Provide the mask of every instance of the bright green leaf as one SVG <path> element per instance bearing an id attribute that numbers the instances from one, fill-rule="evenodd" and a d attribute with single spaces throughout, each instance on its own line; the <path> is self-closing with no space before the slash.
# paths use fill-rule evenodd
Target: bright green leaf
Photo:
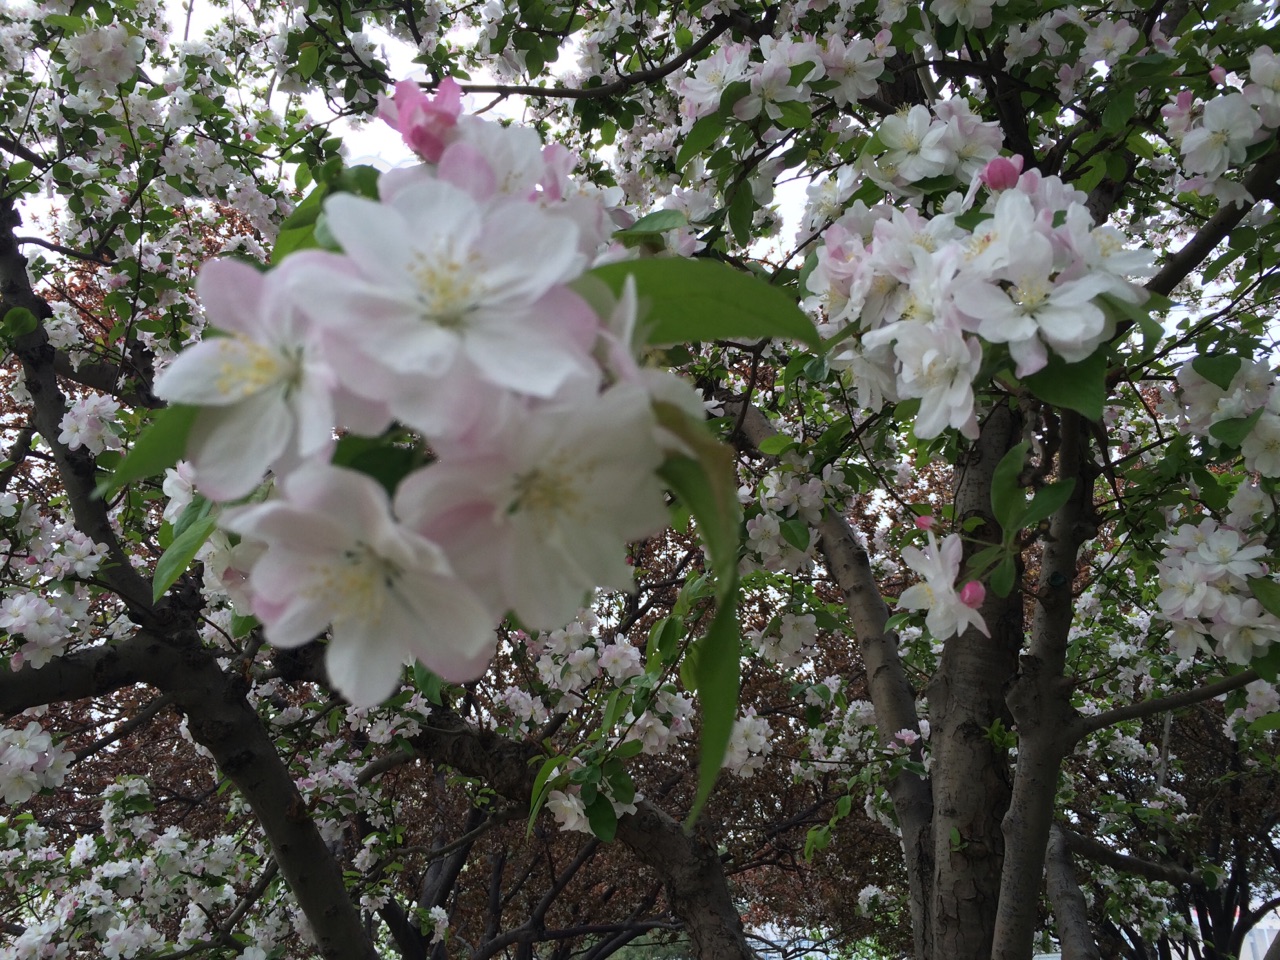
<path id="1" fill-rule="evenodd" d="M 1228 390 L 1232 381 L 1242 364 L 1242 357 L 1235 355 L 1217 355 L 1215 356 L 1200 356 L 1192 359 L 1192 368 L 1194 372 L 1223 390 Z"/>
<path id="2" fill-rule="evenodd" d="M 1260 408 L 1248 417 L 1220 421 L 1210 426 L 1209 433 L 1211 437 L 1229 446 L 1239 447 L 1253 430 L 1264 409 Z"/>
<path id="3" fill-rule="evenodd" d="M 759 443 L 757 448 L 761 453 L 773 456 L 779 455 L 796 445 L 796 440 L 785 434 L 779 433 L 766 438 Z"/>
<path id="4" fill-rule="evenodd" d="M 1108 393 L 1106 383 L 1107 363 L 1105 351 L 1100 349 L 1088 358 L 1078 363 L 1069 364 L 1056 355 L 1050 355 L 1048 366 L 1024 379 L 1025 384 L 1037 398 L 1056 406 L 1075 410 L 1091 420 L 1101 419 Z"/>
<path id="5" fill-rule="evenodd" d="M 717 578 L 717 594 L 722 603 L 736 585 L 740 535 L 741 509 L 737 495 L 737 480 L 732 451 L 709 434 L 703 424 L 692 420 L 686 412 L 671 404 L 660 402 L 653 404 L 659 425 L 673 433 L 698 456 L 696 460 L 684 455 L 671 455 L 658 471 L 671 489 L 692 511 L 711 556 L 713 570 Z"/>
<path id="6" fill-rule="evenodd" d="M 658 234 L 666 231 L 680 228 L 688 225 L 688 219 L 682 211 L 676 210 L 663 209 L 654 211 L 640 218 L 629 227 L 615 232 L 614 237 Z"/>
<path id="7" fill-rule="evenodd" d="M 172 405 L 158 412 L 155 418 L 142 432 L 116 471 L 99 485 L 95 493 L 104 499 L 131 482 L 161 473 L 184 457 L 187 438 L 199 411 L 196 406 Z"/>
<path id="8" fill-rule="evenodd" d="M 725 121 L 722 116 L 714 114 L 699 119 L 690 130 L 680 148 L 676 160 L 676 170 L 684 170 L 692 158 L 716 142 L 725 130 Z"/>
<path id="9" fill-rule="evenodd" d="M 1020 519 L 1026 509 L 1025 495 L 1019 481 L 1030 445 L 1023 441 L 1007 452 L 993 471 L 991 486 L 991 502 L 993 515 L 999 523 L 1007 540 L 1021 527 Z"/>
<path id="10" fill-rule="evenodd" d="M 318 68 L 320 56 L 320 51 L 317 45 L 311 44 L 302 48 L 299 55 L 297 71 L 300 76 L 305 79 L 311 78 Z"/>
<path id="11" fill-rule="evenodd" d="M 1037 491 L 1031 502 L 1018 522 L 1020 527 L 1034 526 L 1052 515 L 1067 502 L 1073 492 L 1076 481 L 1074 477 L 1066 480 L 1050 484 Z"/>
<path id="12" fill-rule="evenodd" d="M 730 338 L 756 339 L 781 338 L 796 340 L 818 350 L 821 344 L 813 322 L 801 311 L 791 296 L 756 276 L 713 260 L 664 257 L 609 264 L 590 270 L 586 276 L 600 279 L 618 296 L 628 275 L 634 277 L 642 308 L 649 307 L 640 322 L 647 343 L 658 345 Z"/>
<path id="13" fill-rule="evenodd" d="M 192 523 L 181 535 L 176 536 L 171 544 L 157 561 L 153 582 L 153 600 L 157 602 L 188 567 L 198 552 L 216 528 L 217 520 L 212 516 Z"/>
<path id="14" fill-rule="evenodd" d="M 702 714 L 698 790 L 686 822 L 689 827 L 694 823 L 716 782 L 727 750 L 737 712 L 740 678 L 740 646 L 735 597 L 730 597 L 722 603 L 706 636 L 698 642 L 695 670 L 696 691 Z"/>
<path id="15" fill-rule="evenodd" d="M 559 768 L 570 761 L 572 757 L 565 755 L 558 755 L 549 758 L 543 763 L 536 777 L 532 788 L 530 816 L 527 825 L 526 835 L 531 835 L 536 818 L 550 791 L 554 782 L 553 777 Z"/>
<path id="16" fill-rule="evenodd" d="M 1000 597 L 1007 597 L 1013 588 L 1016 572 L 1015 557 L 1011 554 L 1005 556 L 990 575 L 989 583 L 993 591 Z"/>
<path id="17" fill-rule="evenodd" d="M 1280 585 L 1268 577 L 1249 577 L 1248 581 L 1251 593 L 1266 610 L 1276 616 L 1280 617 Z M 1276 646 L 1271 649 L 1280 650 L 1280 646 Z"/>
<path id="18" fill-rule="evenodd" d="M 586 805 L 585 812 L 593 833 L 598 838 L 604 842 L 612 842 L 616 834 L 617 826 L 617 816 L 611 801 L 602 793 L 598 793 L 592 801 Z"/>
<path id="19" fill-rule="evenodd" d="M 13 307 L 6 312 L 3 320 L 0 324 L 0 335 L 7 339 L 15 339 L 31 333 L 39 326 L 39 320 L 32 311 L 24 307 Z"/>

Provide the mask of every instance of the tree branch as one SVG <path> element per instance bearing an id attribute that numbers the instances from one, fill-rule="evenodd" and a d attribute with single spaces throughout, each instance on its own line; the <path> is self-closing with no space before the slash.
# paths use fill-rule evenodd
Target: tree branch
<path id="1" fill-rule="evenodd" d="M 1203 877 L 1198 873 L 1172 865 L 1160 864 L 1118 852 L 1100 841 L 1061 827 L 1066 845 L 1072 852 L 1091 861 L 1108 866 L 1121 872 L 1143 877 L 1147 879 L 1181 885 L 1203 885 Z"/>
<path id="2" fill-rule="evenodd" d="M 1046 885 L 1063 954 L 1063 960 L 1101 960 L 1101 956 L 1089 925 L 1086 902 L 1075 875 L 1068 848 L 1064 829 L 1057 823 L 1051 829 L 1046 858 Z"/>
<path id="3" fill-rule="evenodd" d="M 1073 735 L 1077 740 L 1091 733 L 1120 722 L 1147 717 L 1168 710 L 1175 710 L 1223 695 L 1259 679 L 1258 673 L 1251 668 L 1239 673 L 1226 677 L 1202 687 L 1119 707 L 1093 716 L 1081 718 L 1074 726 Z"/>
<path id="4" fill-rule="evenodd" d="M 571 99 L 595 99 L 611 97 L 625 92 L 630 88 L 660 80 L 672 73 L 706 49 L 734 25 L 747 32 L 757 25 L 742 14 L 717 16 L 712 20 L 708 31 L 683 52 L 664 64 L 620 76 L 617 80 L 597 87 L 576 88 L 560 87 L 543 87 L 528 85 L 499 85 L 465 84 L 460 85 L 463 92 Z"/>
<path id="5" fill-rule="evenodd" d="M 890 612 L 877 586 L 865 546 L 845 518 L 828 509 L 818 527 L 819 543 L 828 571 L 842 591 L 863 660 L 881 744 L 888 744 L 900 729 L 920 730 L 915 699 L 898 654 L 898 636 L 885 628 Z M 913 933 L 918 953 L 930 955 L 925 947 L 929 933 L 927 884 L 932 872 L 932 828 L 933 802 L 929 783 L 911 773 L 901 773 L 887 785 L 903 834 L 912 900 Z M 738 417 L 738 436 L 758 455 L 760 444 L 777 433 L 763 413 L 754 405 L 731 401 L 725 404 L 726 415 Z"/>
<path id="6" fill-rule="evenodd" d="M 648 800 L 638 801 L 636 813 L 619 818 L 616 837 L 662 881 L 675 914 L 684 922 L 699 956 L 707 960 L 753 960 L 714 845 L 686 833 L 680 824 Z M 501 795 L 518 802 L 530 803 L 535 774 L 529 763 L 540 755 L 531 747 L 506 739 L 491 731 L 475 730 L 452 712 L 436 709 L 413 744 L 425 757 L 481 779 Z"/>
<path id="7" fill-rule="evenodd" d="M 154 612 L 149 582 L 133 568 L 110 523 L 105 502 L 93 495 L 97 482 L 96 459 L 83 448 L 73 451 L 58 440 L 67 406 L 57 381 L 54 365 L 55 354 L 42 322 L 33 331 L 14 340 L 13 349 L 22 364 L 24 379 L 34 407 L 33 424 L 51 451 L 78 530 L 108 548 L 108 562 L 100 569 L 100 578 L 127 603 L 133 618 L 146 625 Z M 49 305 L 32 290 L 26 270 L 26 258 L 20 253 L 14 232 L 21 219 L 12 199 L 0 200 L 0 301 L 6 308 L 25 307 L 42 321 L 53 316 Z"/>
<path id="8" fill-rule="evenodd" d="M 1221 207 L 1182 248 L 1168 258 L 1163 266 L 1145 285 L 1148 290 L 1166 296 L 1207 258 L 1212 251 L 1238 225 L 1258 201 L 1242 203 Z M 1274 149 L 1256 162 L 1244 179 L 1244 187 L 1252 197 L 1273 197 L 1280 174 L 1280 149 Z"/>

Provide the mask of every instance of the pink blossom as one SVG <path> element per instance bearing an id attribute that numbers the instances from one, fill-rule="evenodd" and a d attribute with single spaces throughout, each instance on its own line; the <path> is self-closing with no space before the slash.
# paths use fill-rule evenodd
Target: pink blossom
<path id="1" fill-rule="evenodd" d="M 452 78 L 446 78 L 440 84 L 434 99 L 423 93 L 416 82 L 406 79 L 396 85 L 394 99 L 384 95 L 379 98 L 379 116 L 400 132 L 405 143 L 421 157 L 431 163 L 438 163 L 461 114 L 461 89 Z"/>
<path id="2" fill-rule="evenodd" d="M 1023 158 L 1020 154 L 1012 157 L 998 156 L 989 161 L 981 173 L 980 178 L 983 184 L 992 190 L 1002 190 L 1009 189 L 1017 185 L 1023 166 Z"/>
<path id="3" fill-rule="evenodd" d="M 976 609 L 980 607 L 985 597 L 985 587 L 980 581 L 969 581 L 960 590 L 959 597 L 962 604 L 972 609 Z"/>
<path id="4" fill-rule="evenodd" d="M 932 515 L 924 515 L 916 517 L 914 522 L 917 529 L 924 530 L 930 530 L 933 526 L 935 521 Z"/>

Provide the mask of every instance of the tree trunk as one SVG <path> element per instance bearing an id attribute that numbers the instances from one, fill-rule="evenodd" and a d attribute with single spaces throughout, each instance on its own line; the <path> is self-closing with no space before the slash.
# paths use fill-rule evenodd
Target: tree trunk
<path id="1" fill-rule="evenodd" d="M 989 639 L 973 628 L 947 641 L 935 676 L 928 689 L 932 725 L 930 742 L 932 755 L 934 868 L 932 883 L 932 954 L 928 960 L 990 960 L 998 907 L 1004 842 L 1001 824 L 1011 796 L 1010 773 L 1005 748 L 995 743 L 989 732 L 998 719 L 1007 729 L 1011 722 L 1005 702 L 1005 690 L 1015 674 L 1023 636 L 1022 599 L 1017 587 L 1004 599 L 989 591 L 981 611 L 991 634 Z M 1006 452 L 1020 440 L 1020 418 L 1006 405 L 997 405 L 987 417 L 965 463 L 960 465 L 955 497 L 956 524 L 978 520 L 965 554 L 1001 540 L 1002 533 L 991 512 L 992 473 Z"/>

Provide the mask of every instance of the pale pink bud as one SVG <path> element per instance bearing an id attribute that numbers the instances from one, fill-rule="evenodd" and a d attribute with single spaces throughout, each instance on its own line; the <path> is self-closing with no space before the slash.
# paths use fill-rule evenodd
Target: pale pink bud
<path id="1" fill-rule="evenodd" d="M 934 519 L 931 515 L 923 515 L 921 516 L 917 516 L 914 521 L 916 528 L 922 530 L 929 530 L 933 527 Z"/>
<path id="2" fill-rule="evenodd" d="M 1210 69 L 1210 76 L 1214 82 L 1220 85 L 1225 83 L 1226 77 L 1226 72 L 1224 68 L 1220 66 L 1216 66 Z"/>
<path id="3" fill-rule="evenodd" d="M 1018 155 L 1013 157 L 996 157 L 989 161 L 981 173 L 980 178 L 984 185 L 993 190 L 1005 190 L 1016 186 L 1023 168 L 1023 157 Z"/>
<path id="4" fill-rule="evenodd" d="M 977 609 L 982 603 L 985 597 L 985 588 L 981 582 L 977 581 L 970 581 L 963 586 L 960 591 L 959 596 L 961 603 L 972 609 Z"/>

